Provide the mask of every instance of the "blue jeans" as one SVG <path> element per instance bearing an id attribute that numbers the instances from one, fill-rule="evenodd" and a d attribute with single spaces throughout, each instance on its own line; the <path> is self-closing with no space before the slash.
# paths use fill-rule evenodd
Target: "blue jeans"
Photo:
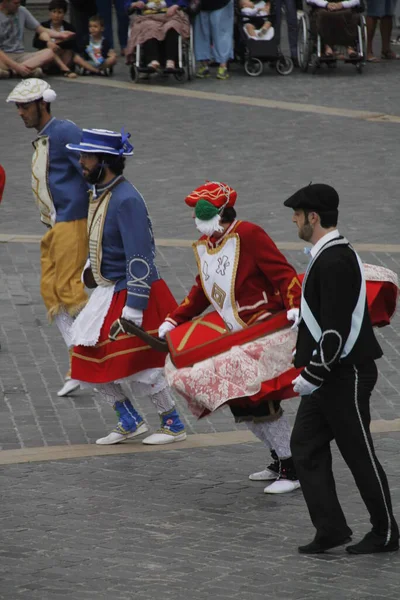
<path id="1" fill-rule="evenodd" d="M 201 11 L 196 17 L 194 24 L 194 44 L 195 56 L 197 61 L 205 61 L 213 59 L 220 64 L 226 62 L 233 57 L 233 35 L 234 13 L 234 2 L 231 0 L 228 5 L 220 9 L 213 11 Z"/>
<path id="2" fill-rule="evenodd" d="M 96 0 L 96 2 L 98 13 L 104 20 L 105 28 L 104 35 L 109 43 L 111 48 L 114 48 L 113 32 L 112 27 L 112 5 L 114 4 L 117 16 L 119 44 L 122 50 L 127 46 L 129 19 L 124 4 L 124 0 Z"/>
<path id="3" fill-rule="evenodd" d="M 296 0 L 276 0 L 275 4 L 276 10 L 276 28 L 280 35 L 281 29 L 282 7 L 282 3 L 285 7 L 285 10 L 287 23 L 289 43 L 291 57 L 297 59 L 297 25 L 298 27 L 297 18 L 297 13 Z"/>

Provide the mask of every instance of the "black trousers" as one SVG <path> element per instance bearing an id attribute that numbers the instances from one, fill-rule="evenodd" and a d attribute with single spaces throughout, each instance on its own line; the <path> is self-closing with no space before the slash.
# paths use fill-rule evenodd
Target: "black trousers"
<path id="1" fill-rule="evenodd" d="M 399 538 L 398 527 L 393 515 L 391 499 L 386 475 L 376 456 L 370 430 L 370 396 L 377 380 L 377 370 L 374 360 L 362 365 L 340 365 L 331 372 L 329 381 L 311 395 L 302 397 L 292 434 L 291 445 L 294 462 L 311 519 L 316 529 L 316 538 L 334 538 L 345 537 L 352 534 L 338 500 L 332 469 L 331 441 L 335 440 L 344 459 L 352 473 L 361 496 L 369 512 L 374 533 L 381 538 L 383 543 Z"/>
<path id="2" fill-rule="evenodd" d="M 164 40 L 161 42 L 154 38 L 147 41 L 143 44 L 143 48 L 145 56 L 146 65 L 154 60 L 160 62 L 160 64 L 164 64 L 166 60 L 172 60 L 177 62 L 178 58 L 178 42 L 179 34 L 173 29 L 169 29 Z"/>

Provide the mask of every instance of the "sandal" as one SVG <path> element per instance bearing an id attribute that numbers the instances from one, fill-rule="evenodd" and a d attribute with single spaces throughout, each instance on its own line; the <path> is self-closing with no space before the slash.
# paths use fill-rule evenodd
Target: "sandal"
<path id="1" fill-rule="evenodd" d="M 367 57 L 366 61 L 370 63 L 379 63 L 380 61 L 380 59 L 373 55 L 369 55 L 371 56 Z"/>
<path id="2" fill-rule="evenodd" d="M 78 77 L 76 73 L 69 70 L 67 71 L 63 71 L 63 76 L 70 79 L 74 79 Z"/>
<path id="3" fill-rule="evenodd" d="M 391 50 L 384 52 L 381 53 L 381 58 L 385 60 L 395 60 L 400 59 L 400 56 Z"/>

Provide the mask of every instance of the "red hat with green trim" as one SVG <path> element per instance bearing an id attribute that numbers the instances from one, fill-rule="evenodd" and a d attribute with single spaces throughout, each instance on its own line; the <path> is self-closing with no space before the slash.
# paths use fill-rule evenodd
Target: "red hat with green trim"
<path id="1" fill-rule="evenodd" d="M 221 231 L 220 218 L 223 209 L 229 207 L 233 207 L 237 198 L 237 192 L 225 183 L 207 181 L 204 185 L 200 186 L 185 198 L 185 203 L 190 207 L 194 208 L 196 220 L 196 226 L 203 234 L 210 235 L 214 232 Z"/>

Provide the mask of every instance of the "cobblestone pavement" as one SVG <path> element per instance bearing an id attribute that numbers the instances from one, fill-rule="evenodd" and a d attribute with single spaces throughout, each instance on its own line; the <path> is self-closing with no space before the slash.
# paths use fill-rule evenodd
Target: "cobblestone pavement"
<path id="1" fill-rule="evenodd" d="M 398 556 L 347 558 L 341 549 L 317 558 L 298 557 L 295 547 L 313 537 L 301 493 L 272 499 L 262 494 L 262 485 L 249 482 L 246 475 L 265 464 L 266 457 L 259 443 L 186 450 L 178 446 L 151 453 L 5 466 L 1 468 L 3 543 L 0 550 L 0 599 L 59 600 L 168 598 L 257 600 L 267 596 L 273 600 L 398 600 L 399 592 Z M 112 88 L 52 79 L 59 96 L 53 113 L 76 121 L 80 126 L 118 128 L 124 125 L 132 132 L 136 152 L 126 172 L 145 195 L 158 238 L 193 239 L 195 234 L 190 214 L 183 209 L 183 196 L 205 179 L 223 179 L 239 190 L 239 217 L 261 223 L 278 242 L 297 241 L 294 227 L 281 203 L 292 191 L 312 180 L 336 185 L 342 198 L 341 229 L 353 242 L 398 244 L 398 123 L 326 114 L 324 107 L 364 110 L 399 116 L 399 64 L 368 65 L 362 78 L 349 66 L 315 76 L 298 73 L 283 79 L 268 69 L 260 79 L 246 77 L 240 68 L 234 66 L 230 82 L 196 81 L 178 88 L 210 93 L 207 98 L 162 93 L 178 86 L 172 82 L 150 82 L 149 92 L 130 84 L 127 68 L 118 64 Z M 4 451 L 27 447 L 91 443 L 114 425 L 114 414 L 96 395 L 81 391 L 68 399 L 55 396 L 67 367 L 66 350 L 56 330 L 48 326 L 39 291 L 39 248 L 37 243 L 0 243 L 0 445 Z M 33 131 L 25 130 L 13 106 L 1 104 L 0 162 L 6 167 L 8 180 L 1 210 L 0 234 L 43 234 L 30 191 L 29 169 Z M 380 378 L 373 397 L 373 418 L 393 421 L 399 416 L 399 317 L 390 326 L 377 332 L 386 355 L 379 362 Z M 177 300 L 182 298 L 194 280 L 195 264 L 190 247 L 159 247 L 158 263 Z M 368 529 L 367 516 L 342 459 L 335 464 L 339 491 L 357 538 Z M 392 486 L 395 509 L 399 514 L 399 433 L 374 435 Z M 231 415 L 224 411 L 197 423 L 179 400 L 179 407 L 190 433 L 234 431 Z M 386 266 L 399 273 L 400 252 L 361 253 L 364 261 Z M 250 106 L 251 98 L 310 104 L 309 112 Z M 138 403 L 153 429 L 158 419 L 147 399 Z M 285 252 L 300 271 L 307 260 L 300 251 Z M 4 100 L 16 81 L 1 81 L 0 102 Z M 244 96 L 242 105 L 225 102 L 221 94 Z M 284 403 L 291 420 L 298 403 L 294 400 Z"/>
<path id="2" fill-rule="evenodd" d="M 297 554 L 297 545 L 308 542 L 313 534 L 300 491 L 280 498 L 263 494 L 263 484 L 248 481 L 247 474 L 264 463 L 265 455 L 259 443 L 214 449 L 175 450 L 133 455 L 4 467 L 0 475 L 3 495 L 0 511 L 4 539 L 0 551 L 1 566 L 0 597 L 5 600 L 24 598 L 31 600 L 110 600 L 155 600 L 161 598 L 176 600 L 266 600 L 399 600 L 399 555 L 373 556 L 347 556 L 342 547 L 324 555 L 305 557 Z M 340 497 L 355 539 L 359 539 L 369 526 L 363 505 L 342 460 L 335 467 Z M 397 509 L 400 501 L 398 458 L 399 433 L 376 437 L 379 453 L 390 479 Z"/>

